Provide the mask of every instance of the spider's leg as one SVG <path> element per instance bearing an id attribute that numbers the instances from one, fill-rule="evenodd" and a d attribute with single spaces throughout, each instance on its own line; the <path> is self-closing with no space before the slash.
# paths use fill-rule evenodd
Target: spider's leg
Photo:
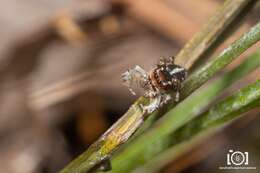
<path id="1" fill-rule="evenodd" d="M 132 69 L 127 70 L 127 71 L 122 74 L 122 78 L 125 85 L 127 86 L 131 93 L 135 95 L 135 91 L 134 93 L 133 88 L 136 88 L 141 87 L 145 89 L 149 82 L 148 75 L 146 71 L 144 69 L 137 65 Z"/>
<path id="2" fill-rule="evenodd" d="M 155 98 L 157 94 L 155 91 L 151 90 L 147 90 L 146 92 L 145 90 L 144 96 L 150 98 Z"/>
<path id="3" fill-rule="evenodd" d="M 173 90 L 176 92 L 175 97 L 175 101 L 178 102 L 179 100 L 179 93 L 183 85 L 181 81 L 175 78 L 172 78 L 171 83 L 172 81 L 173 86 Z"/>
<path id="4" fill-rule="evenodd" d="M 148 79 L 146 84 L 147 84 L 145 89 L 145 93 L 144 96 L 150 98 L 154 98 L 158 95 L 160 94 L 159 90 L 155 87 L 153 85 L 151 81 L 151 80 Z"/>
<path id="5" fill-rule="evenodd" d="M 163 86 L 172 85 L 172 82 L 170 81 L 161 81 L 161 82 Z"/>
<path id="6" fill-rule="evenodd" d="M 175 102 L 178 102 L 179 100 L 180 95 L 180 91 L 182 87 L 183 84 L 178 80 L 174 80 L 175 85 L 176 89 L 175 87 L 176 92 L 175 97 Z"/>
<path id="7" fill-rule="evenodd" d="M 152 102 L 147 106 L 145 106 L 141 105 L 141 106 L 145 112 L 146 111 L 147 113 L 151 113 L 153 112 L 160 107 L 162 99 L 163 98 L 159 95 L 154 98 L 152 98 Z"/>
<path id="8" fill-rule="evenodd" d="M 178 102 L 179 100 L 180 95 L 179 91 L 176 91 L 175 100 L 175 102 Z"/>
<path id="9" fill-rule="evenodd" d="M 166 93 L 162 95 L 162 99 L 161 106 L 167 103 L 168 103 L 168 101 L 172 99 L 172 96 L 170 94 L 166 94 Z"/>
<path id="10" fill-rule="evenodd" d="M 134 95 L 136 95 L 136 94 L 132 88 L 133 82 L 134 78 L 133 80 L 133 74 L 132 76 L 131 70 L 127 70 L 126 72 L 122 73 L 121 77 L 123 81 L 123 82 L 127 87 L 130 92 Z"/>
<path id="11" fill-rule="evenodd" d="M 175 62 L 175 57 L 174 56 L 170 56 L 169 59 L 169 63 L 174 64 Z"/>
<path id="12" fill-rule="evenodd" d="M 165 93 L 157 93 L 157 97 L 156 95 L 155 100 L 153 103 L 146 107 L 146 110 L 147 108 L 149 113 L 150 111 L 150 113 L 157 109 L 161 107 L 165 104 L 169 102 L 172 98 L 173 97 L 169 94 Z"/>
<path id="13" fill-rule="evenodd" d="M 148 75 L 146 71 L 141 67 L 137 65 L 136 65 L 133 70 L 137 72 L 142 75 L 143 78 L 146 79 L 148 78 Z"/>
<path id="14" fill-rule="evenodd" d="M 168 62 L 167 61 L 164 57 L 160 57 L 158 65 L 164 65 Z"/>
<path id="15" fill-rule="evenodd" d="M 148 73 L 142 68 L 139 66 L 137 64 L 133 70 L 137 73 L 135 75 L 137 80 L 136 81 L 138 86 L 143 88 L 145 90 L 150 90 L 151 88 L 151 84 L 150 82 Z"/>

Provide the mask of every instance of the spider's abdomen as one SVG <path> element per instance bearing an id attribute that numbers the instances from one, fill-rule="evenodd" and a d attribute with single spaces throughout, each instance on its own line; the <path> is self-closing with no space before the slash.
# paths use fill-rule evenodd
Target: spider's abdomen
<path id="1" fill-rule="evenodd" d="M 159 89 L 160 90 L 169 91 L 167 90 L 172 90 L 176 91 L 180 89 L 181 85 L 181 83 L 185 80 L 187 75 L 187 71 L 182 67 L 174 64 L 169 64 L 165 65 L 159 65 L 150 73 L 150 77 L 153 87 L 155 87 Z"/>

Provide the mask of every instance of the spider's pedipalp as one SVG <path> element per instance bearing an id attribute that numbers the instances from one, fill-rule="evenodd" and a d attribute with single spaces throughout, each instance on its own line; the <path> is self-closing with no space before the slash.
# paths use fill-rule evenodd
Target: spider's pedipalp
<path id="1" fill-rule="evenodd" d="M 164 57 L 160 57 L 159 61 L 159 65 L 165 65 L 167 63 L 167 59 Z"/>
<path id="2" fill-rule="evenodd" d="M 169 59 L 169 61 L 168 62 L 172 64 L 174 64 L 175 60 L 175 57 L 174 56 L 170 56 Z"/>

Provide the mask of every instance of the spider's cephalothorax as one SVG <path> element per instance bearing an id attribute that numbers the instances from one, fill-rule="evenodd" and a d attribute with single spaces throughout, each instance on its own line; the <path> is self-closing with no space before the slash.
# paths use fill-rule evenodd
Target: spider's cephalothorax
<path id="1" fill-rule="evenodd" d="M 169 90 L 179 91 L 180 88 L 182 83 L 186 77 L 187 73 L 185 69 L 177 65 L 173 64 L 164 64 L 160 65 L 156 65 L 158 66 L 151 72 L 149 77 L 150 77 L 152 85 L 160 90 L 168 91 Z"/>
<path id="2" fill-rule="evenodd" d="M 153 112 L 157 108 L 166 103 L 171 99 L 170 91 L 176 92 L 175 101 L 179 101 L 179 92 L 182 87 L 182 82 L 186 79 L 187 75 L 187 70 L 182 67 L 178 65 L 174 64 L 174 59 L 175 58 L 171 57 L 168 59 L 161 58 L 159 63 L 149 74 L 139 66 L 137 66 L 133 69 L 126 71 L 122 76 L 124 81 L 129 88 L 132 93 L 135 94 L 132 89 L 133 86 L 139 86 L 145 90 L 144 96 L 151 98 L 154 98 L 154 103 L 149 106 L 144 108 L 149 112 Z"/>

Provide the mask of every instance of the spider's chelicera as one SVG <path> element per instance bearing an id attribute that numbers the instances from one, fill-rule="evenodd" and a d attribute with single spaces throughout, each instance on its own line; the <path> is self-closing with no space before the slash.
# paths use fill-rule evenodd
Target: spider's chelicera
<path id="1" fill-rule="evenodd" d="M 134 87 L 138 87 L 144 89 L 144 96 L 153 99 L 153 102 L 148 106 L 142 108 L 149 113 L 153 112 L 155 110 L 165 104 L 173 98 L 169 91 L 175 92 L 175 101 L 177 102 L 179 99 L 179 92 L 182 87 L 183 83 L 187 76 L 187 70 L 179 65 L 174 64 L 174 58 L 170 57 L 169 59 L 161 58 L 159 64 L 153 69 L 148 73 L 144 69 L 137 65 L 132 69 L 127 70 L 126 72 L 122 74 L 122 78 L 125 84 L 129 89 L 131 93 L 135 95 L 135 93 L 133 90 Z"/>

